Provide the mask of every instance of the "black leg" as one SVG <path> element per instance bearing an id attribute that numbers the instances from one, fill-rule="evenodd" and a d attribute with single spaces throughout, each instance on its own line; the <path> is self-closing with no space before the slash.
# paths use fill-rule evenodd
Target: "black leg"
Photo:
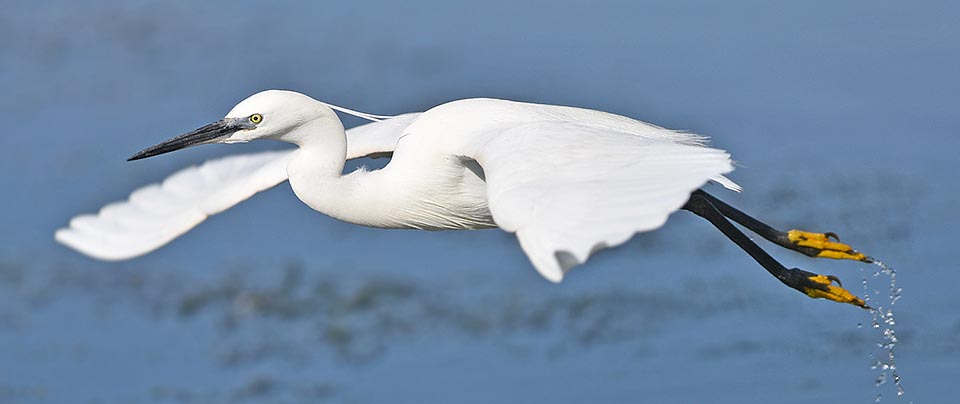
<path id="1" fill-rule="evenodd" d="M 866 303 L 839 286 L 833 285 L 834 280 L 839 284 L 839 279 L 832 276 L 827 276 L 811 273 L 797 268 L 787 269 L 753 242 L 725 218 L 723 214 L 702 191 L 692 194 L 690 199 L 683 208 L 709 221 L 727 237 L 747 253 L 770 273 L 783 283 L 792 288 L 814 298 L 824 298 L 835 301 L 852 304 L 866 308 Z"/>
<path id="2" fill-rule="evenodd" d="M 815 257 L 839 259 L 848 259 L 866 262 L 872 262 L 871 258 L 845 244 L 840 243 L 835 233 L 814 233 L 797 230 L 791 230 L 786 232 L 778 230 L 756 219 L 718 199 L 702 190 L 697 190 L 693 194 L 707 200 L 724 216 L 736 222 L 771 242 L 811 257 Z"/>

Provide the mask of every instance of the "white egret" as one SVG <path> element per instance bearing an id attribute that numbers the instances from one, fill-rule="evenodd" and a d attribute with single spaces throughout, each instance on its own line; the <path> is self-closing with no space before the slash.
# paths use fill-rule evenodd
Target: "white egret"
<path id="1" fill-rule="evenodd" d="M 515 234 L 534 267 L 549 281 L 559 282 L 572 267 L 584 263 L 594 251 L 623 244 L 635 234 L 660 228 L 672 212 L 684 209 L 706 218 L 784 284 L 811 296 L 867 307 L 863 301 L 839 286 L 838 278 L 783 267 L 730 223 L 728 218 L 777 244 L 811 256 L 866 261 L 870 258 L 831 238 L 833 233 L 781 232 L 754 219 L 699 189 L 710 180 L 736 192 L 741 188 L 723 175 L 734 170 L 729 153 L 706 146 L 706 137 L 663 128 L 618 115 L 593 110 L 490 99 L 465 99 L 440 105 L 425 112 L 388 117 L 365 114 L 320 102 L 297 92 L 268 89 L 239 102 L 223 119 L 139 152 L 129 159 L 137 160 L 200 144 L 245 142 L 257 139 L 272 139 L 296 144 L 297 149 L 225 157 L 179 171 L 164 181 L 134 191 L 127 200 L 107 205 L 96 215 L 80 215 L 56 233 L 56 240 L 85 254 L 103 260 L 124 260 L 145 254 L 173 240 L 207 218 L 287 179 L 298 198 L 315 210 L 347 222 L 373 227 L 431 230 L 500 228 Z M 383 169 L 342 174 L 346 160 L 366 156 L 391 156 Z M 375 121 L 346 131 L 333 109 Z"/>

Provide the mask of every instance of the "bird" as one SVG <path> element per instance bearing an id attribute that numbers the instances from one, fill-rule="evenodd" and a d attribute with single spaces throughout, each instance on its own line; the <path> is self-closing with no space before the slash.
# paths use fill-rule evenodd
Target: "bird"
<path id="1" fill-rule="evenodd" d="M 95 259 L 114 261 L 131 259 L 158 249 L 210 217 L 287 180 L 296 196 L 312 209 L 345 222 L 377 228 L 429 230 L 462 230 L 499 228 L 515 235 L 535 270 L 549 281 L 560 282 L 571 269 L 586 262 L 594 252 L 623 244 L 636 234 L 661 228 L 672 213 L 683 209 L 707 220 L 782 283 L 808 296 L 869 308 L 864 301 L 842 287 L 839 277 L 784 267 L 730 221 L 780 246 L 813 257 L 873 262 L 870 257 L 841 242 L 834 232 L 818 233 L 799 230 L 780 231 L 731 206 L 703 190 L 709 182 L 738 193 L 742 188 L 726 176 L 735 168 L 729 152 L 710 147 L 706 137 L 689 132 L 668 129 L 628 117 L 592 109 L 487 98 L 463 99 L 440 104 L 425 111 L 391 116 L 369 114 L 322 102 L 292 90 L 267 90 L 252 95 L 237 104 L 221 119 L 140 151 L 127 160 L 134 161 L 198 145 L 271 139 L 294 144 L 297 148 L 226 156 L 183 169 L 161 182 L 134 190 L 127 200 L 107 204 L 98 213 L 79 215 L 54 233 L 57 241 Z M 360 169 L 344 174 L 345 161 L 366 157 L 390 158 L 385 166 L 377 170 Z M 364 118 L 368 123 L 346 130 L 336 112 Z"/>

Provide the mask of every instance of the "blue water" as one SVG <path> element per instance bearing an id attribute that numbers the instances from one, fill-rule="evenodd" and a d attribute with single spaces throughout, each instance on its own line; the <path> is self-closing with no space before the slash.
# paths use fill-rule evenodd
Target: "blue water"
<path id="1" fill-rule="evenodd" d="M 692 1 L 411 3 L 407 2 L 84 2 L 6 3 L 0 16 L 1 210 L 0 277 L 0 402 L 100 403 L 235 402 L 556 402 L 853 402 L 897 401 L 891 382 L 875 388 L 871 361 L 879 339 L 865 310 L 806 298 L 782 286 L 703 221 L 678 212 L 663 229 L 596 257 L 557 286 L 538 278 L 511 235 L 497 231 L 432 233 L 367 229 L 336 222 L 303 206 L 284 185 L 243 203 L 147 257 L 116 265 L 94 262 L 52 242 L 52 233 L 76 213 L 89 212 L 183 166 L 230 153 L 285 147 L 272 143 L 201 147 L 132 164 L 123 160 L 138 149 L 216 119 L 245 96 L 266 88 L 290 88 L 333 103 L 381 114 L 408 112 L 458 98 L 482 96 L 591 107 L 712 136 L 714 145 L 731 151 L 740 165 L 732 177 L 746 189 L 738 196 L 715 188 L 716 195 L 780 227 L 836 232 L 853 245 L 895 267 L 903 294 L 897 309 L 897 364 L 906 392 L 903 402 L 952 402 L 960 369 L 960 324 L 956 251 L 960 190 L 954 175 L 960 136 L 960 26 L 955 2 L 826 2 Z M 766 245 L 787 265 L 840 276 L 855 292 L 871 267 L 851 262 L 817 261 Z M 887 291 L 881 277 L 868 288 Z"/>

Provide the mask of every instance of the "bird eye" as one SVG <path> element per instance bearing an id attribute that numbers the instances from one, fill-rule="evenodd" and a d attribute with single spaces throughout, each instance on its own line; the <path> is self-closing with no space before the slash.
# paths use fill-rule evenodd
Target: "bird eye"
<path id="1" fill-rule="evenodd" d="M 249 117 L 250 122 L 251 122 L 255 124 L 259 124 L 263 119 L 262 115 L 258 114 L 254 114 Z"/>

